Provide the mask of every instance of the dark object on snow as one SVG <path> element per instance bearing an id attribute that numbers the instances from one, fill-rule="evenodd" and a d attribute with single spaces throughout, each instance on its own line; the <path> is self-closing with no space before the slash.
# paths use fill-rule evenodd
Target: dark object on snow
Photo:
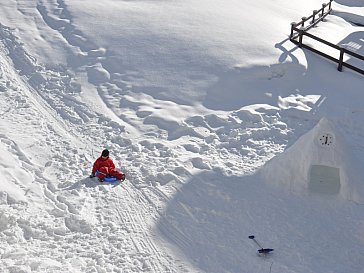
<path id="1" fill-rule="evenodd" d="M 261 248 L 263 249 L 259 249 L 258 252 L 262 254 L 267 254 L 273 251 L 275 249 L 265 248 Z"/>
<path id="2" fill-rule="evenodd" d="M 102 151 L 102 156 L 104 157 L 108 157 L 109 155 L 109 150 L 105 149 Z"/>
<path id="3" fill-rule="evenodd" d="M 257 240 L 256 240 L 254 235 L 252 235 L 248 237 L 250 239 L 254 241 L 260 248 L 258 251 L 258 253 L 263 254 L 268 254 L 274 250 L 275 249 L 267 248 L 263 248 L 260 243 L 259 244 Z"/>

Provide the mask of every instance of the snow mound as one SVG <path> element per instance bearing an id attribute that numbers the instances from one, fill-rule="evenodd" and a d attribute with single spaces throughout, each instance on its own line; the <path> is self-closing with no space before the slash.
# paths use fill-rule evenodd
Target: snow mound
<path id="1" fill-rule="evenodd" d="M 360 166 L 354 156 L 352 149 L 345 141 L 345 136 L 341 135 L 339 131 L 333 122 L 324 117 L 308 132 L 302 136 L 290 147 L 286 151 L 269 161 L 261 170 L 261 174 L 267 183 L 280 187 L 284 187 L 295 193 L 301 194 L 314 193 L 337 195 L 342 198 L 360 203 L 364 203 L 364 187 L 361 183 L 363 175 Z"/>

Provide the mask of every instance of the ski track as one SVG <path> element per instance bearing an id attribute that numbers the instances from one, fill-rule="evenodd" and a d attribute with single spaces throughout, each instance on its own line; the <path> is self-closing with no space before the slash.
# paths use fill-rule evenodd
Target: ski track
<path id="1" fill-rule="evenodd" d="M 141 127 L 145 119 L 153 131 L 149 140 L 128 139 L 122 136 L 126 128 L 103 114 L 96 112 L 78 98 L 82 88 L 74 79 L 74 74 L 69 68 L 61 66 L 48 67 L 40 63 L 24 49 L 20 40 L 9 27 L 0 24 L 0 39 L 1 43 L 0 100 L 0 142 L 20 163 L 21 168 L 35 180 L 26 189 L 22 183 L 16 185 L 28 194 L 28 203 L 0 203 L 0 253 L 1 259 L 0 272 L 20 272 L 191 272 L 191 267 L 174 256 L 156 237 L 155 225 L 165 209 L 171 197 L 193 174 L 183 166 L 188 165 L 197 172 L 218 169 L 227 176 L 249 174 L 294 141 L 295 136 L 289 125 L 298 122 L 294 118 L 283 117 L 279 109 L 258 109 L 254 112 L 246 110 L 233 111 L 225 118 L 214 114 L 190 117 L 177 127 L 177 133 L 162 129 L 162 121 L 155 118 L 148 118 L 149 113 L 139 111 L 137 104 L 126 97 L 130 90 L 123 74 L 118 73 L 118 67 L 112 67 L 112 54 L 91 44 L 74 26 L 64 1 L 53 1 L 38 1 L 37 10 L 47 25 L 54 30 L 60 32 L 73 50 L 79 53 L 69 67 L 83 71 L 91 78 L 105 104 L 123 121 Z M 127 180 L 120 185 L 100 184 L 88 178 L 92 162 L 99 155 L 100 143 L 119 153 L 113 156 L 116 162 L 127 174 Z M 161 231 L 185 248 L 193 244 L 188 241 L 188 236 L 177 229 L 171 230 L 163 218 Z M 26 132 L 27 126 L 38 128 L 39 134 L 26 142 L 30 147 L 21 142 L 23 132 L 12 131 L 20 127 Z M 1 119 L 24 125 L 3 129 Z M 37 149 L 47 150 L 48 159 L 36 158 Z M 135 118 L 127 119 L 123 114 L 120 105 L 126 106 L 128 113 L 134 113 Z M 314 120 L 306 120 L 300 127 L 303 132 L 313 125 Z M 46 212 L 36 205 L 36 201 L 41 199 L 46 205 Z M 25 10 L 26 1 L 18 1 L 19 10 Z M 41 192 L 34 192 L 33 184 L 37 184 Z M 212 158 L 208 163 L 203 160 L 207 154 Z M 355 131 L 361 136 L 363 132 L 358 126 Z M 189 209 L 180 204 L 188 216 Z M 347 124 L 349 117 L 341 123 Z M 17 76 L 16 69 L 21 76 Z"/>

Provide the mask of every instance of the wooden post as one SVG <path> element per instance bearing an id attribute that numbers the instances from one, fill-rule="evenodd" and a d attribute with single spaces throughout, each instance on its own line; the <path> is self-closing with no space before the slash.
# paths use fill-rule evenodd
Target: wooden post
<path id="1" fill-rule="evenodd" d="M 343 62 L 344 52 L 344 48 L 340 48 L 340 55 L 338 67 L 338 71 L 340 71 L 341 73 L 343 66 Z"/>
<path id="2" fill-rule="evenodd" d="M 329 12 L 331 9 L 332 1 L 334 0 L 330 0 L 329 5 Z"/>
<path id="3" fill-rule="evenodd" d="M 301 48 L 302 47 L 303 39 L 303 34 L 304 32 L 301 28 L 299 31 L 299 47 Z"/>
<path id="4" fill-rule="evenodd" d="M 291 30 L 290 39 L 292 39 L 294 31 L 294 26 L 295 28 L 296 24 L 297 23 L 293 22 L 291 24 Z"/>
<path id="5" fill-rule="evenodd" d="M 322 4 L 321 17 L 323 17 L 325 8 L 326 6 L 326 4 Z"/>
<path id="6" fill-rule="evenodd" d="M 313 17 L 311 23 L 313 24 L 315 21 L 315 17 L 318 12 L 316 11 L 318 10 L 314 10 L 313 13 Z"/>
<path id="7" fill-rule="evenodd" d="M 302 23 L 301 26 L 304 27 L 305 21 L 307 18 L 305 17 L 300 18 L 302 19 Z"/>

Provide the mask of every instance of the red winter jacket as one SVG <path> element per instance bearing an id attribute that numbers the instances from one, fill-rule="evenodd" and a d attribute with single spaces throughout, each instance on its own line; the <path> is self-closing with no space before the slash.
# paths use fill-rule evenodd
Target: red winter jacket
<path id="1" fill-rule="evenodd" d="M 104 158 L 101 156 L 94 162 L 93 166 L 92 173 L 94 173 L 102 167 L 108 168 L 107 169 L 107 173 L 108 173 L 116 168 L 111 158 L 107 157 L 108 158 Z"/>

